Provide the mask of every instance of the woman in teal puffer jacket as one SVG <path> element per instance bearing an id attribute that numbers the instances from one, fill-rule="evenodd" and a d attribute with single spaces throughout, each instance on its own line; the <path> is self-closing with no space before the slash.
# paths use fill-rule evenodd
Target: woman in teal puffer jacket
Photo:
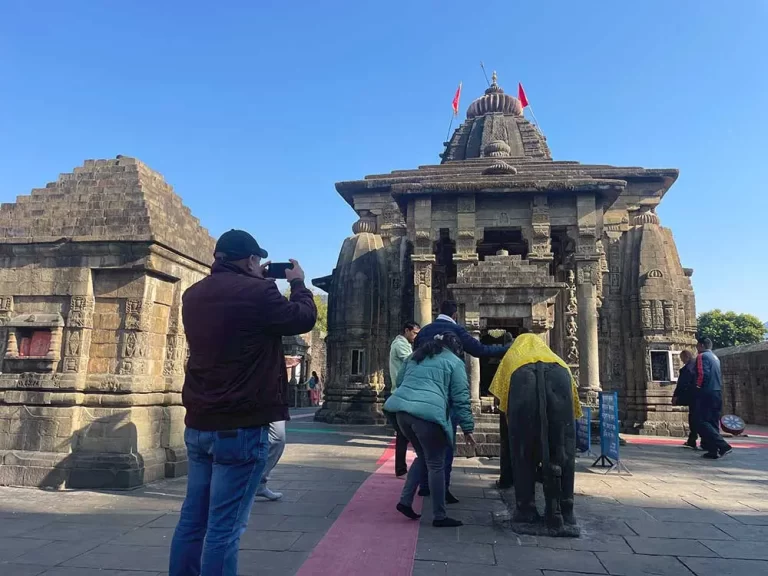
<path id="1" fill-rule="evenodd" d="M 436 335 L 431 341 L 421 345 L 404 364 L 398 376 L 397 388 L 384 405 L 384 410 L 396 415 L 398 425 L 416 451 L 417 456 L 409 471 L 397 510 L 414 520 L 420 517 L 411 507 L 426 465 L 433 507 L 433 527 L 448 527 L 461 526 L 461 521 L 446 517 L 445 502 L 445 450 L 454 443 L 454 428 L 451 423 L 450 414 L 452 409 L 469 444 L 475 444 L 472 434 L 474 423 L 471 411 L 469 388 L 465 366 L 461 358 L 463 351 L 459 339 L 451 331 Z"/>

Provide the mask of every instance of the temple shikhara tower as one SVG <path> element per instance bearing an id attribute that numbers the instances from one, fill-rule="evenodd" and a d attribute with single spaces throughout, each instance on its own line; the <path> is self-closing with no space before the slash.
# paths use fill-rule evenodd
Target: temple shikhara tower
<path id="1" fill-rule="evenodd" d="M 406 320 L 414 320 L 423 325 L 435 318 L 441 301 L 450 297 L 459 303 L 459 321 L 485 343 L 501 343 L 507 333 L 515 336 L 523 327 L 539 334 L 569 363 L 578 380 L 582 403 L 596 405 L 599 390 L 615 390 L 619 393 L 623 431 L 648 434 L 683 435 L 685 414 L 669 403 L 679 363 L 678 351 L 695 343 L 696 317 L 690 270 L 682 267 L 670 230 L 662 227 L 655 210 L 678 176 L 678 170 L 590 165 L 553 160 L 545 136 L 523 116 L 522 103 L 499 88 L 495 75 L 491 87 L 469 106 L 466 118 L 446 144 L 439 164 L 336 183 L 337 191 L 359 216 L 331 275 L 313 282 L 329 294 L 326 401 L 317 418 L 331 422 L 367 423 L 383 421 L 381 407 L 389 386 L 388 346 Z M 496 363 L 467 357 L 473 404 L 481 422 L 493 406 L 488 391 Z M 493 453 L 491 433 L 479 452 Z"/>

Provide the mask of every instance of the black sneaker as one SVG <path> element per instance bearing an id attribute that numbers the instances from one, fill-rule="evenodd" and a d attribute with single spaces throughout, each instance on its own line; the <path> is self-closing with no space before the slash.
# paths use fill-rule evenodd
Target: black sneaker
<path id="1" fill-rule="evenodd" d="M 719 454 L 716 452 L 707 452 L 701 456 L 705 459 L 710 459 L 714 460 L 719 458 Z"/>
<path id="2" fill-rule="evenodd" d="M 697 450 L 698 448 L 696 442 L 691 443 L 687 441 L 683 443 L 683 447 L 690 448 L 694 450 Z"/>
<path id="3" fill-rule="evenodd" d="M 463 526 L 463 522 L 452 518 L 447 517 L 440 520 L 433 520 L 433 526 L 438 528 L 445 527 L 458 527 Z"/>
<path id="4" fill-rule="evenodd" d="M 421 515 L 416 513 L 411 506 L 407 506 L 399 502 L 396 507 L 397 511 L 404 515 L 408 518 L 412 520 L 417 520 L 421 518 Z"/>
<path id="5" fill-rule="evenodd" d="M 729 445 L 727 448 L 719 450 L 719 457 L 723 457 L 729 454 L 733 451 L 733 448 Z"/>
<path id="6" fill-rule="evenodd" d="M 419 488 L 418 494 L 419 496 L 426 497 L 430 496 L 430 490 L 427 488 L 421 488 L 420 490 Z"/>
<path id="7" fill-rule="evenodd" d="M 446 491 L 445 499 L 447 504 L 455 504 L 459 503 L 459 499 L 456 498 L 450 491 Z"/>

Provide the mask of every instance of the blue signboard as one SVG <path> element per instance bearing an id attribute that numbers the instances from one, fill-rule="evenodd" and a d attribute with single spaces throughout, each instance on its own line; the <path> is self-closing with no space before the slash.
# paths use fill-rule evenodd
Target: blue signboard
<path id="1" fill-rule="evenodd" d="M 576 433 L 576 446 L 577 450 L 583 453 L 591 454 L 591 408 L 587 407 L 582 408 L 583 416 L 575 421 Z"/>
<path id="2" fill-rule="evenodd" d="M 617 392 L 600 392 L 599 399 L 600 444 L 601 446 L 601 456 L 618 461 L 619 459 L 619 429 L 618 406 L 618 396 Z"/>

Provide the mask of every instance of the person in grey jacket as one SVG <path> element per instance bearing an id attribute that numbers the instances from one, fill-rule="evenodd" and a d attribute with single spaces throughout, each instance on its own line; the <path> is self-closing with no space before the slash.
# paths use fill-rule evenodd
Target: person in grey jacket
<path id="1" fill-rule="evenodd" d="M 696 410 L 698 417 L 698 425 L 702 448 L 706 451 L 702 458 L 709 459 L 717 459 L 730 453 L 733 449 L 723 438 L 719 431 L 720 419 L 722 407 L 722 378 L 719 358 L 712 353 L 712 341 L 708 338 L 700 338 L 697 343 L 696 372 Z"/>

